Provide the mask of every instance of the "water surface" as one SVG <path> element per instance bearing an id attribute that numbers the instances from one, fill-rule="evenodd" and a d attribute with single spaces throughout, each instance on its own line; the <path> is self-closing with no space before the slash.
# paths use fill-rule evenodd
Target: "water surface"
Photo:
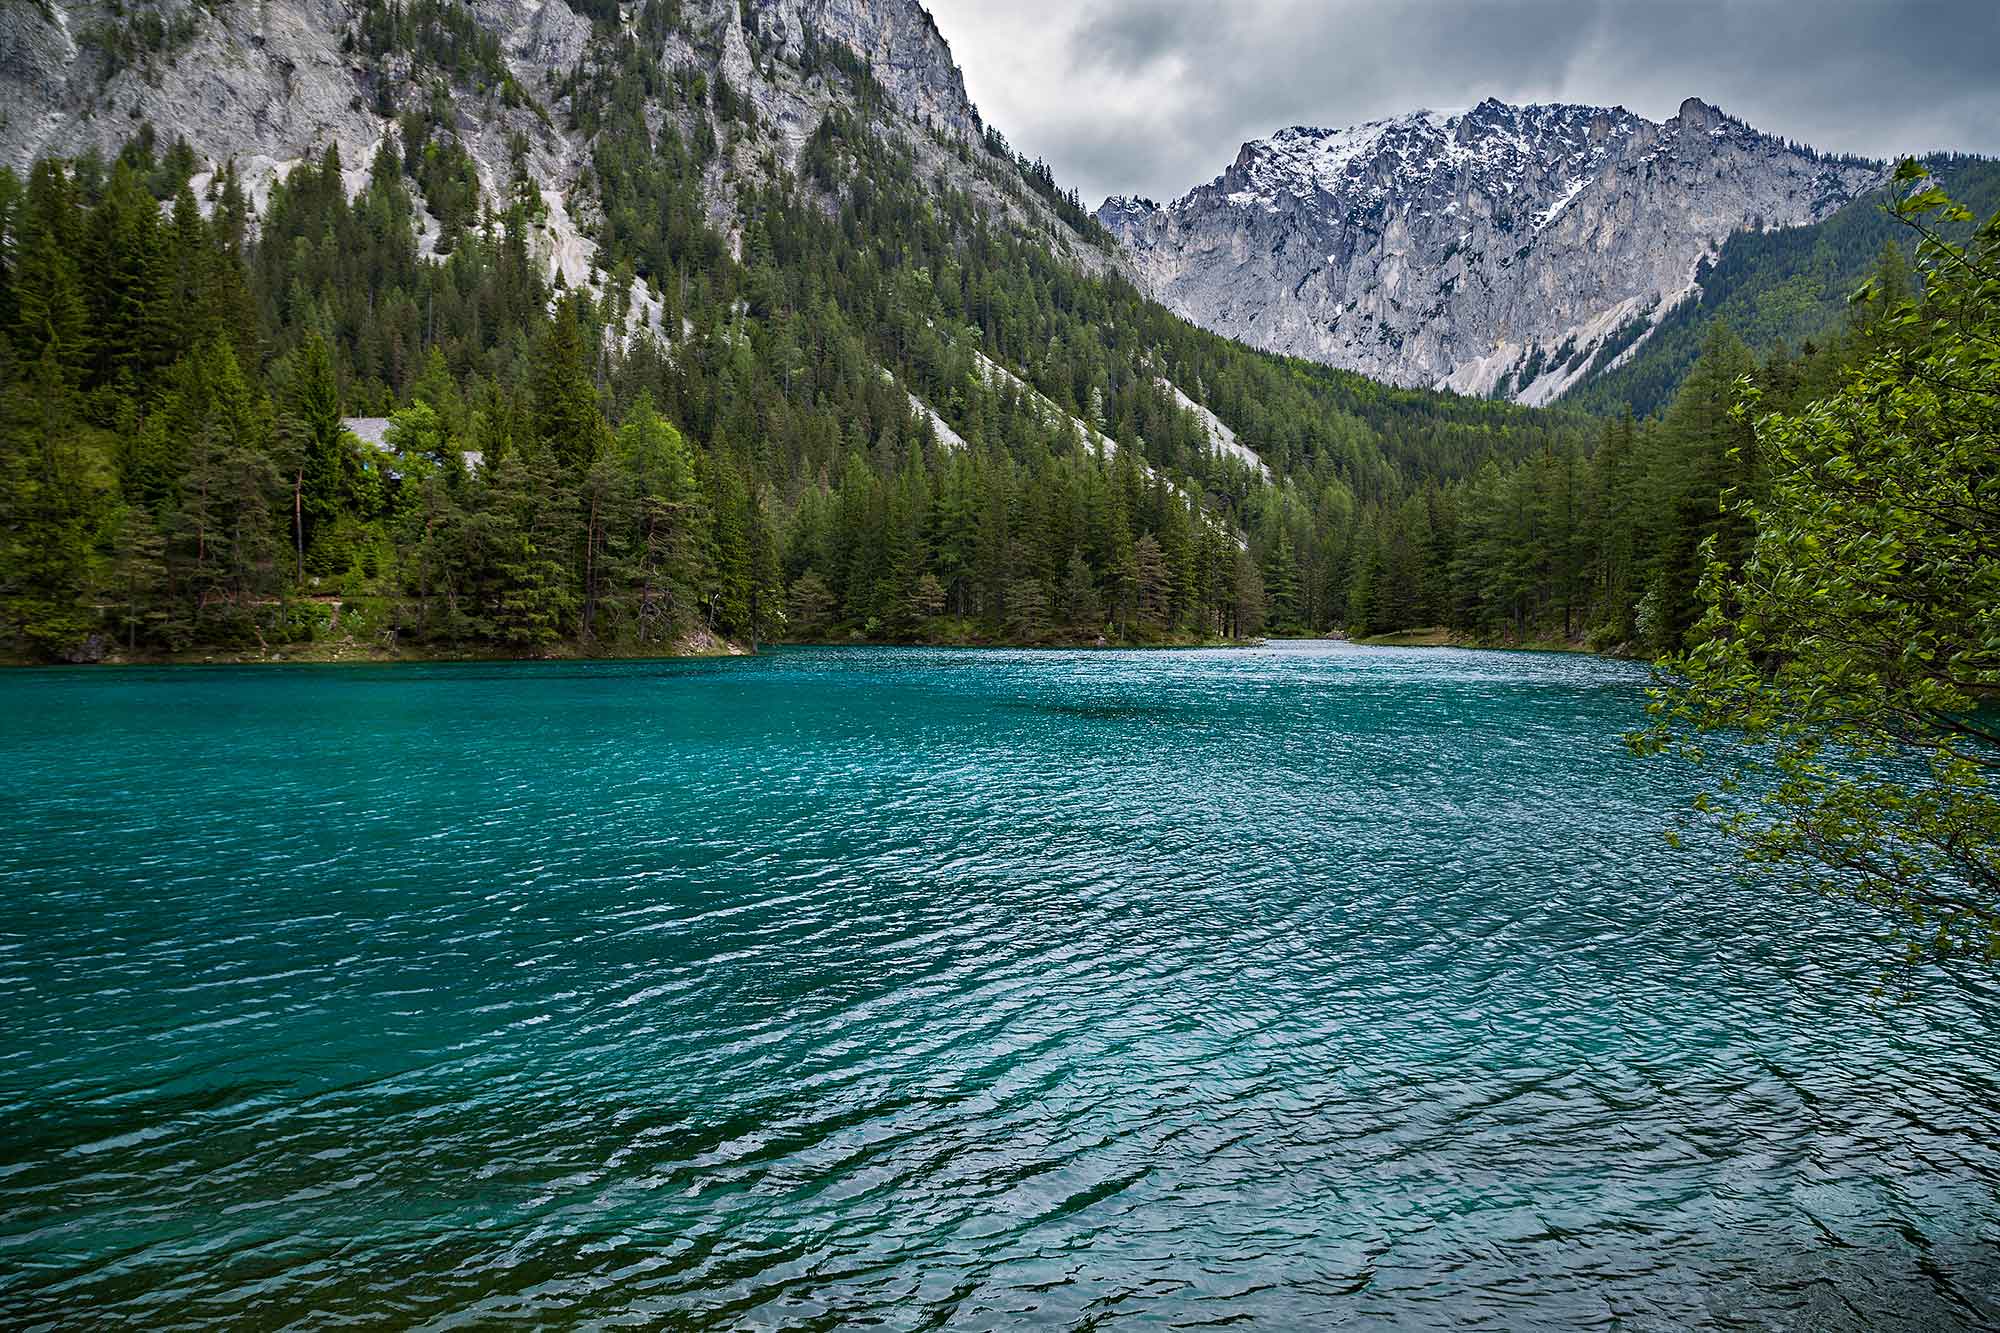
<path id="1" fill-rule="evenodd" d="M 1640 718 L 1643 672 L 1580 658 L 1293 646 L 1227 654 L 798 652 L 724 663 L 24 672 L 0 680 L 0 1325 L 145 1327 L 556 1324 L 777 1328 L 1240 1327 L 1970 1327 L 2000 1323 L 2000 992 L 1989 973 L 1935 969 L 1878 1001 L 1885 952 L 1867 922 L 1834 905 L 1737 883 L 1721 848 L 1672 853 L 1659 833 L 1684 779 L 1624 756 L 1617 737 Z"/>

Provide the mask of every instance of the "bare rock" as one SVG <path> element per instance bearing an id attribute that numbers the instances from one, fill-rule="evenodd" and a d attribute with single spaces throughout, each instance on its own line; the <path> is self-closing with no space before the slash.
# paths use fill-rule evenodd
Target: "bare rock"
<path id="1" fill-rule="evenodd" d="M 1149 289 L 1166 304 L 1201 325 L 1256 346 L 1358 371 L 1390 382 L 1546 403 L 1635 346 L 1673 305 L 1694 292 L 1699 264 L 1736 231 L 1816 222 L 1886 179 L 1882 164 L 1827 158 L 1765 135 L 1696 98 L 1673 119 L 1657 125 L 1621 108 L 1507 105 L 1491 99 L 1464 113 L 1421 112 L 1337 131 L 1298 127 L 1247 145 L 1217 180 L 1164 207 L 1144 200 L 1109 199 L 1097 216 L 1122 242 Z"/>

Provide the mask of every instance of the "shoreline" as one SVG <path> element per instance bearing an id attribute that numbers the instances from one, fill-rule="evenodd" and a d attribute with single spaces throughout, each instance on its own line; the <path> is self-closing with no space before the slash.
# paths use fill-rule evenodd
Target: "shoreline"
<path id="1" fill-rule="evenodd" d="M 45 660 L 12 653 L 0 655 L 0 668 L 91 668 L 211 666 L 388 665 L 428 663 L 690 660 L 753 656 L 755 649 L 699 630 L 669 644 L 623 647 L 599 645 L 589 651 L 569 641 L 532 654 L 498 647 L 387 644 L 345 638 L 260 647 L 197 647 L 176 651 L 110 649 L 94 660 Z"/>
<path id="2" fill-rule="evenodd" d="M 1631 646 L 1622 644 L 1609 649 L 1597 649 L 1580 640 L 1567 640 L 1559 638 L 1515 640 L 1487 640 L 1463 635 L 1442 626 L 1393 632 L 1345 641 L 1366 647 L 1454 649 L 1472 651 L 1547 653 L 1597 657 L 1608 660 L 1642 662 L 1650 660 L 1645 655 L 1626 650 Z"/>
<path id="3" fill-rule="evenodd" d="M 1597 650 L 1575 640 L 1486 641 L 1436 627 L 1355 638 L 1339 635 L 1263 636 L 1253 639 L 1190 639 L 1161 642 L 1112 641 L 1100 637 L 1032 643 L 945 638 L 933 641 L 895 641 L 864 639 L 825 639 L 747 644 L 698 630 L 668 645 L 583 647 L 567 642 L 539 652 L 511 651 L 497 646 L 387 645 L 347 639 L 283 645 L 267 648 L 194 648 L 178 651 L 110 651 L 90 661 L 45 660 L 14 653 L 0 654 L 0 669 L 294 666 L 496 663 L 692 661 L 761 656 L 769 649 L 941 649 L 973 651 L 1066 652 L 1161 652 L 1248 649 L 1289 642 L 1340 642 L 1358 647 L 1567 654 L 1619 661 L 1645 661 L 1643 657 L 1619 649 Z"/>
<path id="4" fill-rule="evenodd" d="M 622 648 L 601 646 L 587 651 L 568 643 L 540 653 L 424 646 L 388 647 L 350 643 L 307 643 L 260 650 L 239 648 L 193 648 L 177 652 L 113 651 L 91 661 L 44 660 L 13 654 L 0 655 L 0 669 L 45 670 L 207 667 L 385 666 L 420 664 L 693 661 L 757 657 L 775 649 L 942 649 L 960 651 L 1083 652 L 1158 652 L 1245 649 L 1263 646 L 1269 640 L 1191 640 L 1186 642 L 1142 643 L 1097 640 L 1037 643 L 941 641 L 937 642 L 861 640 L 769 641 L 753 646 L 704 634 L 672 646 Z"/>

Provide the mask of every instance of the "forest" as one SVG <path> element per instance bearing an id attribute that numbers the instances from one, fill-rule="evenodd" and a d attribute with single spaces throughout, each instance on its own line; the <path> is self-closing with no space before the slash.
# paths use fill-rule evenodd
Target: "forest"
<path id="1" fill-rule="evenodd" d="M 700 70 L 662 71 L 642 39 L 672 14 L 655 2 L 605 60 L 561 89 L 573 126 L 592 135 L 602 295 L 550 286 L 528 245 L 544 206 L 520 145 L 505 193 L 483 193 L 444 92 L 397 110 L 397 130 L 366 165 L 329 151 L 295 168 L 256 211 L 235 171 L 144 129 L 116 156 L 41 161 L 0 188 L 0 638 L 23 658 L 83 661 L 350 642 L 394 652 L 648 654 L 705 642 L 1190 643 L 1259 636 L 1444 629 L 1469 642 L 1566 642 L 1648 655 L 1677 648 L 1697 621 L 1702 542 L 1744 547 L 1723 498 L 1757 481 L 1753 433 L 1735 405 L 1745 375 L 1779 408 L 1820 393 L 1870 346 L 1867 318 L 1761 360 L 1716 322 L 1683 384 L 1656 418 L 1599 417 L 1388 388 L 1340 371 L 1254 352 L 1191 327 L 1111 273 L 1091 277 L 920 164 L 862 64 L 840 48 L 814 55 L 853 92 L 812 134 L 799 168 L 745 194 L 735 245 L 704 214 L 698 182 L 716 156 L 763 133 L 748 102 Z M 520 96 L 478 42 L 398 9 L 352 34 L 368 50 L 410 49 L 505 97 Z M 986 141 L 935 140 L 1007 192 L 1036 195 L 1094 229 L 1046 171 Z M 1270 473 L 1219 453 L 1170 389 L 1179 387 L 1226 420 Z M 1892 240 L 1878 261 L 1885 285 L 1910 281 Z M 371 440 L 347 428 L 358 417 L 389 423 Z M 678 114 L 650 124 L 647 100 L 665 98 Z M 367 181 L 351 198 L 341 171 L 363 165 Z"/>

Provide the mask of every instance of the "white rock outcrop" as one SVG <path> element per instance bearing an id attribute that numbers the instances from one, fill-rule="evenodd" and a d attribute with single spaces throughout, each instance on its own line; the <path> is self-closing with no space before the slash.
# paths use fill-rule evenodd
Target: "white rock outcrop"
<path id="1" fill-rule="evenodd" d="M 1295 128 L 1247 145 L 1224 175 L 1169 205 L 1113 198 L 1098 211 L 1154 295 L 1191 321 L 1253 345 L 1356 371 L 1391 382 L 1543 403 L 1614 362 L 1695 286 L 1698 266 L 1739 229 L 1803 225 L 1820 220 L 1886 178 L 1881 164 L 1825 157 L 1765 135 L 1697 99 L 1688 99 L 1674 118 L 1657 125 L 1619 107 L 1510 106 L 1491 99 L 1463 113 L 1421 112 L 1338 131 Z"/>

